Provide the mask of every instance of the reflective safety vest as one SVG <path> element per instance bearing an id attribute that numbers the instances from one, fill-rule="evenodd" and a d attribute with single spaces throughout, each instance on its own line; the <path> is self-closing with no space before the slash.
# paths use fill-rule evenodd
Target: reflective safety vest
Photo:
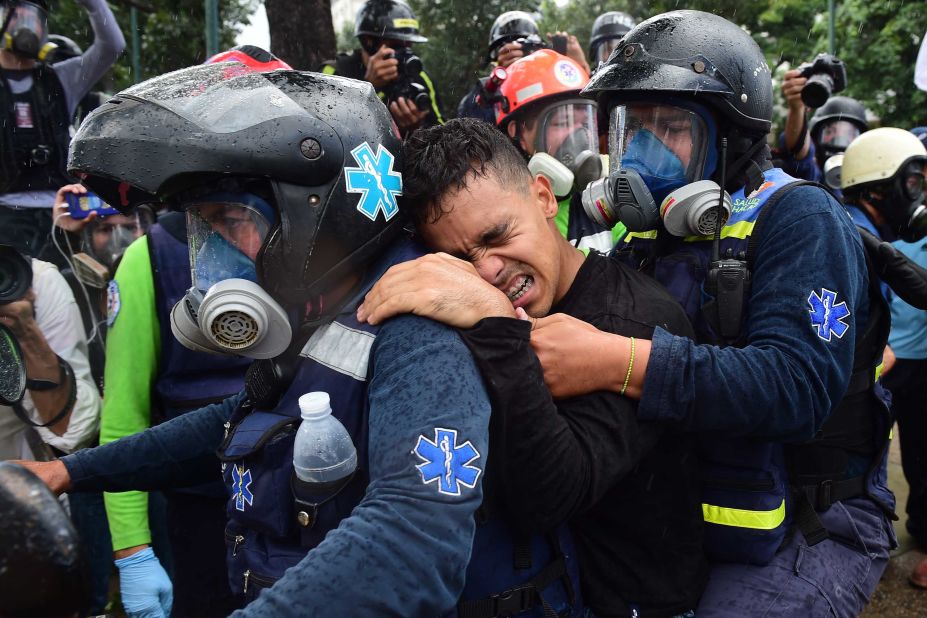
<path id="1" fill-rule="evenodd" d="M 562 236 L 586 255 L 591 248 L 606 254 L 611 251 L 617 241 L 625 233 L 625 227 L 618 222 L 613 230 L 606 229 L 596 224 L 584 211 L 579 193 L 574 191 L 571 195 L 559 201 L 555 223 Z"/>
<path id="2" fill-rule="evenodd" d="M 265 588 L 272 586 L 287 569 L 296 565 L 363 500 L 369 482 L 367 368 L 379 327 L 358 322 L 350 310 L 316 331 L 301 352 L 294 379 L 272 410 L 253 408 L 246 398 L 232 416 L 219 453 L 226 487 L 237 487 L 235 474 L 249 473 L 249 494 L 265 498 L 236 509 L 237 493 L 230 498 L 230 518 L 226 531 L 228 575 L 231 588 L 250 602 Z M 558 616 L 582 616 L 576 556 L 565 525 L 550 539 L 537 535 L 522 543 L 504 521 L 482 508 L 477 513 L 477 527 L 460 606 L 451 614 L 466 618 L 492 618 L 496 616 L 542 616 L 548 607 Z M 314 505 L 299 495 L 298 484 L 294 484 L 293 452 L 295 435 L 301 421 L 297 398 L 311 391 L 326 391 L 334 403 L 332 413 L 352 436 L 357 453 L 358 469 L 344 486 Z M 398 262 L 418 256 L 408 251 Z M 519 554 L 527 558 L 519 563 Z"/>
<path id="3" fill-rule="evenodd" d="M 741 438 L 720 438 L 704 435 L 699 438 L 706 554 L 715 561 L 764 565 L 770 561 L 782 543 L 792 523 L 796 524 L 811 545 L 827 537 L 815 513 L 825 511 L 835 502 L 858 496 L 869 496 L 890 514 L 893 508 L 879 500 L 873 492 L 886 455 L 892 421 L 886 394 L 878 380 L 878 369 L 891 318 L 879 289 L 878 279 L 870 265 L 869 282 L 870 315 L 865 330 L 860 329 L 855 348 L 853 372 L 844 398 L 836 405 L 812 443 L 793 445 Z M 687 237 L 671 252 L 658 254 L 657 231 L 629 234 L 616 254 L 633 267 L 650 272 L 681 303 L 694 326 L 700 343 L 744 345 L 745 341 L 722 341 L 719 320 L 725 311 L 704 287 L 710 266 L 712 241 L 711 237 Z M 720 257 L 739 259 L 752 268 L 752 236 L 762 233 L 762 214 L 800 181 L 775 168 L 764 172 L 765 182 L 748 197 L 743 189 L 732 195 L 732 214 L 721 232 Z M 867 474 L 846 478 L 854 457 L 862 457 Z M 734 332 L 742 332 L 749 315 L 749 290 L 743 296 L 742 322 Z"/>
<path id="4" fill-rule="evenodd" d="M 170 312 L 192 285 L 188 245 L 158 222 L 148 230 L 148 243 L 153 275 L 157 317 L 160 328 L 160 364 L 154 387 L 158 408 L 153 415 L 153 423 L 163 422 L 188 411 L 221 401 L 241 391 L 250 359 L 197 352 L 184 347 L 173 335 L 170 326 Z M 171 213 L 166 216 L 176 235 L 185 234 L 183 213 Z"/>

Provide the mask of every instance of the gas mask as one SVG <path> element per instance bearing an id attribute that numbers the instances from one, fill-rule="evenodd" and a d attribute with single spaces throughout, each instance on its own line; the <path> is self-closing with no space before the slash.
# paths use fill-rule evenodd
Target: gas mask
<path id="1" fill-rule="evenodd" d="M 0 30 L 2 30 L 2 47 L 22 57 L 43 61 L 58 46 L 48 41 L 47 22 L 47 15 L 45 10 L 37 4 L 29 2 L 17 2 L 5 4 L 0 8 Z"/>
<path id="2" fill-rule="evenodd" d="M 906 163 L 893 178 L 888 189 L 881 191 L 883 198 L 870 193 L 869 198 L 875 207 L 885 218 L 892 232 L 905 242 L 915 242 L 927 236 L 927 208 L 924 204 L 925 198 L 925 180 L 924 171 L 925 161 L 916 159 Z"/>
<path id="3" fill-rule="evenodd" d="M 97 218 L 87 223 L 81 232 L 81 244 L 82 252 L 74 254 L 71 259 L 72 268 L 77 276 L 84 284 L 97 288 L 106 287 L 118 262 L 130 244 L 146 233 L 154 218 L 152 211 L 147 208 L 141 208 L 131 215 L 112 215 Z"/>
<path id="4" fill-rule="evenodd" d="M 536 122 L 537 128 L 534 146 L 535 153 L 529 161 L 529 168 L 533 174 L 543 174 L 550 179 L 555 193 L 560 198 L 567 196 L 572 190 L 581 191 L 591 182 L 602 177 L 605 167 L 598 152 L 597 138 L 598 134 L 595 104 L 583 99 L 570 99 L 552 104 L 539 114 Z"/>
<path id="5" fill-rule="evenodd" d="M 815 140 L 816 156 L 822 169 L 829 159 L 844 152 L 851 142 L 859 136 L 861 132 L 857 125 L 847 120 L 833 120 L 825 124 L 817 133 Z"/>
<path id="6" fill-rule="evenodd" d="M 621 41 L 621 37 L 616 37 L 603 40 L 597 46 L 595 56 L 593 59 L 593 63 L 596 68 L 599 64 L 607 62 L 611 54 Z"/>
<path id="7" fill-rule="evenodd" d="M 609 175 L 590 184 L 582 194 L 583 206 L 589 216 L 603 227 L 611 228 L 620 220 L 632 233 L 658 229 L 662 214 L 672 211 L 672 221 L 698 221 L 709 215 L 694 213 L 691 217 L 682 210 L 703 202 L 695 196 L 712 193 L 704 184 L 669 202 L 669 198 L 674 191 L 711 176 L 717 163 L 716 142 L 716 129 L 709 113 L 694 105 L 685 107 L 669 104 L 630 103 L 616 106 L 611 110 L 609 130 Z M 694 223 L 690 231 L 695 234 L 701 225 Z M 721 193 L 719 187 L 714 194 L 716 205 Z M 681 224 L 673 229 L 681 229 Z"/>
<path id="8" fill-rule="evenodd" d="M 291 342 L 292 330 L 287 313 L 257 282 L 255 260 L 276 217 L 274 210 L 264 199 L 249 193 L 214 193 L 201 198 L 180 203 L 187 214 L 187 232 L 193 286 L 171 311 L 172 334 L 186 347 L 198 351 L 242 356 L 257 359 L 272 358 L 282 353 Z"/>
<path id="9" fill-rule="evenodd" d="M 844 156 L 842 152 L 829 157 L 824 163 L 823 168 L 823 175 L 825 184 L 832 189 L 841 190 L 841 173 Z"/>

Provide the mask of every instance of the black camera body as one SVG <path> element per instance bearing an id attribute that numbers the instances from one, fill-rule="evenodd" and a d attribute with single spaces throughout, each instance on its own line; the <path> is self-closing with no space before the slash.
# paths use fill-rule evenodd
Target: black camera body
<path id="1" fill-rule="evenodd" d="M 400 47 L 394 51 L 391 57 L 398 61 L 398 79 L 391 84 L 387 92 L 387 104 L 401 97 L 410 101 L 421 111 L 428 111 L 431 107 L 431 99 L 424 84 L 422 84 L 420 75 L 424 69 L 421 60 L 410 47 Z"/>
<path id="2" fill-rule="evenodd" d="M 821 53 L 816 56 L 813 62 L 804 64 L 799 67 L 800 75 L 808 80 L 801 92 L 801 98 L 804 104 L 811 108 L 821 107 L 829 98 L 833 94 L 846 88 L 847 82 L 847 77 L 845 65 L 840 59 L 833 55 L 825 53 Z"/>
<path id="3" fill-rule="evenodd" d="M 30 261 L 12 246 L 0 244 L 0 304 L 6 304 L 23 298 L 32 285 L 32 269 Z"/>
<path id="4" fill-rule="evenodd" d="M 518 39 L 512 42 L 518 43 L 521 47 L 524 56 L 530 55 L 530 54 L 542 49 L 551 49 L 552 46 L 535 34 L 532 34 Z"/>

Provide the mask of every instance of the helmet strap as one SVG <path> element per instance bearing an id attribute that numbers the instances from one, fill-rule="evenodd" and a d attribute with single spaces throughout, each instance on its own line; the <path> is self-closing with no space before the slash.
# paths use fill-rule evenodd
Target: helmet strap
<path id="1" fill-rule="evenodd" d="M 727 165 L 727 173 L 720 184 L 730 191 L 732 183 L 734 190 L 745 184 L 745 194 L 748 195 L 764 181 L 761 168 L 754 159 L 757 153 L 763 148 L 767 146 L 765 138 L 758 138 L 735 160 Z"/>

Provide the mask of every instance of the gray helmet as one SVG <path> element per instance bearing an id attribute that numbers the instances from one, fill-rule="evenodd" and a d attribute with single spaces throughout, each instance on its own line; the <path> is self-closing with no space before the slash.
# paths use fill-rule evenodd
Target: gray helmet
<path id="1" fill-rule="evenodd" d="M 636 25 L 636 20 L 630 15 L 626 13 L 617 11 L 609 11 L 598 16 L 593 24 L 590 36 L 589 51 L 589 58 L 596 58 L 597 48 L 605 41 L 609 39 L 620 39 Z"/>

